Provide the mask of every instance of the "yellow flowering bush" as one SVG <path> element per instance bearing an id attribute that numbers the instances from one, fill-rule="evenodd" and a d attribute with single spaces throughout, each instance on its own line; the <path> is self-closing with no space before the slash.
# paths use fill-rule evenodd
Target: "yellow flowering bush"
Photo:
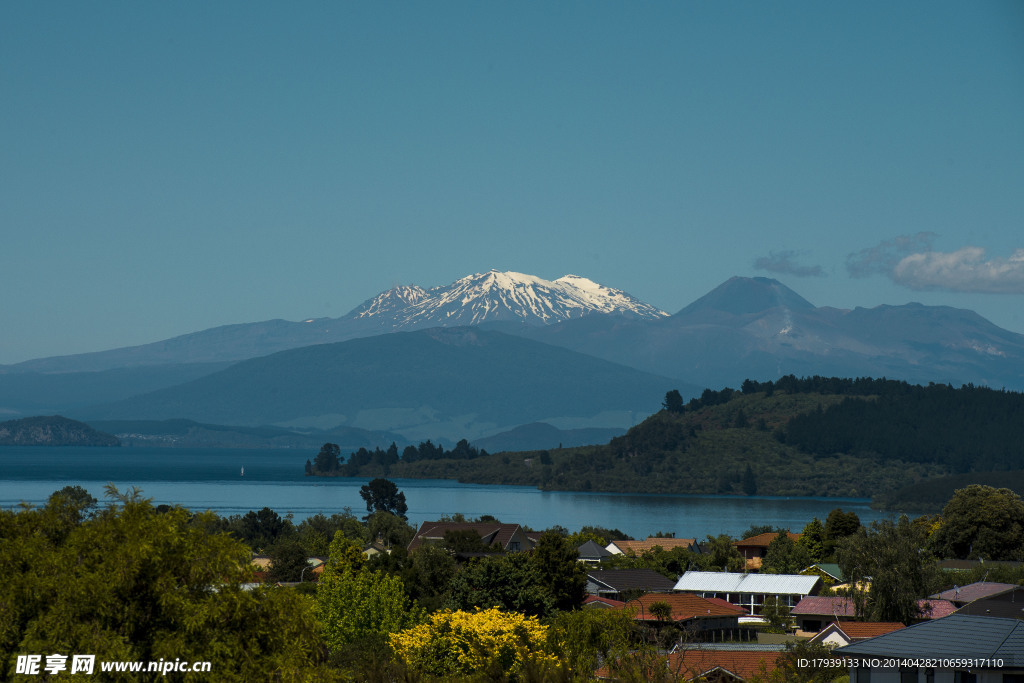
<path id="1" fill-rule="evenodd" d="M 443 611 L 432 614 L 428 621 L 390 636 L 392 647 L 410 668 L 424 674 L 440 677 L 460 676 L 477 673 L 500 673 L 514 678 L 525 667 L 551 669 L 559 667 L 558 657 L 550 651 L 547 641 L 547 629 L 536 618 L 492 608 L 487 610 L 467 611 Z"/>

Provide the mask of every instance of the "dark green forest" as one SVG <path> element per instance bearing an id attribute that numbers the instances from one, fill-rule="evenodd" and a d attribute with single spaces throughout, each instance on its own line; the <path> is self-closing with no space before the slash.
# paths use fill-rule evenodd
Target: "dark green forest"
<path id="1" fill-rule="evenodd" d="M 1024 394 L 968 385 L 958 388 L 940 384 L 921 386 L 888 379 L 813 377 L 800 378 L 790 375 L 773 382 L 745 381 L 739 389 L 708 390 L 686 403 L 675 390 L 666 394 L 662 410 L 607 444 L 540 451 L 487 454 L 462 441 L 452 454 L 433 446 L 426 458 L 405 449 L 413 458 L 354 453 L 338 471 L 341 476 L 384 476 L 457 479 L 464 482 L 531 485 L 545 489 L 694 494 L 839 496 L 873 497 L 879 504 L 897 508 L 907 503 L 918 509 L 932 509 L 950 497 L 951 484 L 923 489 L 932 493 L 918 496 L 921 485 L 955 475 L 955 487 L 991 481 L 984 475 L 999 471 L 1015 482 L 1013 471 L 1024 470 Z"/>

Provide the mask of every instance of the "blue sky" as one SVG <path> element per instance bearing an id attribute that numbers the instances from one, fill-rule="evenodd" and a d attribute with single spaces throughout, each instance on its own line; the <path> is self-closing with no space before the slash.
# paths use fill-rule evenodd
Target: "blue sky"
<path id="1" fill-rule="evenodd" d="M 3 3 L 0 17 L 0 363 L 144 343 L 228 323 L 343 315 L 364 300 L 396 284 L 440 285 L 493 267 L 550 278 L 577 273 L 675 312 L 733 275 L 776 277 L 815 304 L 847 308 L 914 302 L 970 308 L 1016 333 L 1024 330 L 1024 4 L 1018 2 L 593 2 L 569 3 L 129 3 Z"/>

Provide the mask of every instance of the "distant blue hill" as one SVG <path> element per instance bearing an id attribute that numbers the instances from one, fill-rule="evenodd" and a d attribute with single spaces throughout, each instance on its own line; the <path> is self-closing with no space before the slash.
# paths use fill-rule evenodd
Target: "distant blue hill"
<path id="1" fill-rule="evenodd" d="M 85 419 L 161 419 L 182 418 L 217 424 L 340 427 L 389 429 L 413 440 L 426 438 L 473 439 L 485 434 L 541 420 L 595 427 L 627 427 L 659 409 L 666 392 L 676 387 L 688 395 L 699 393 L 697 387 L 557 347 L 505 334 L 473 328 L 437 328 L 300 348 L 238 363 L 216 373 L 175 386 L 79 412 Z"/>

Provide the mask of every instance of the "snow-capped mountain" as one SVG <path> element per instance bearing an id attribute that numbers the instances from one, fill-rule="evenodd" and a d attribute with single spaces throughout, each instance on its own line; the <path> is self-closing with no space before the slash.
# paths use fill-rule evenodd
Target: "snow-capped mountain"
<path id="1" fill-rule="evenodd" d="M 347 316 L 356 319 L 391 317 L 394 330 L 402 330 L 438 326 L 477 325 L 488 322 L 520 322 L 532 325 L 546 325 L 582 317 L 591 313 L 617 314 L 639 319 L 658 319 L 669 315 L 619 290 L 607 287 L 576 275 L 566 275 L 553 281 L 526 274 L 493 270 L 467 276 L 447 285 L 426 290 L 416 287 L 395 287 L 364 303 Z M 399 302 L 408 302 L 403 308 Z"/>
<path id="2" fill-rule="evenodd" d="M 422 288 L 414 285 L 410 286 L 399 285 L 368 300 L 349 313 L 347 317 L 358 318 L 366 318 L 394 314 L 429 298 L 430 294 Z"/>

